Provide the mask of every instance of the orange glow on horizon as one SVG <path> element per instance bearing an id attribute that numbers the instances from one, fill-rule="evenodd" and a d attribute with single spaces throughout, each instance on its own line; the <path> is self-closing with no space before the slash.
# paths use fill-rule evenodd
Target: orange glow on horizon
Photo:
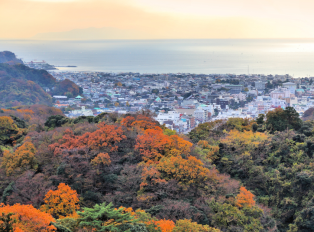
<path id="1" fill-rule="evenodd" d="M 94 38 L 129 39 L 177 39 L 232 38 L 314 38 L 314 33 L 311 26 L 314 17 L 311 11 L 314 6 L 314 2 L 307 0 L 294 1 L 290 0 L 268 0 L 260 1 L 238 0 L 223 0 L 219 1 L 207 0 L 160 0 L 156 1 L 150 0 L 0 0 L 0 39 L 17 39 L 38 38 L 65 39 L 69 37 L 86 38 L 86 33 L 90 33 L 90 38 Z M 67 32 L 65 33 L 51 34 L 51 32 Z M 86 28 L 104 28 L 102 29 L 90 29 Z"/>

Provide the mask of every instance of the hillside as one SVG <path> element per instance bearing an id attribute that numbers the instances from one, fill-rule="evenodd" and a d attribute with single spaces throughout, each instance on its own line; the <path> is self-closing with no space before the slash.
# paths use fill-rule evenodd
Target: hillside
<path id="1" fill-rule="evenodd" d="M 187 231 L 187 227 L 194 231 L 269 231 L 276 228 L 276 223 L 270 213 L 270 209 L 256 202 L 253 195 L 247 187 L 228 175 L 219 172 L 213 164 L 219 148 L 205 141 L 194 144 L 187 138 L 161 126 L 146 113 L 129 116 L 119 116 L 115 114 L 102 114 L 96 117 L 80 117 L 76 119 L 68 119 L 61 115 L 50 116 L 44 124 L 33 126 L 32 117 L 38 117 L 35 112 L 29 109 L 19 109 L 15 110 L 4 110 L 3 116 L 0 115 L 0 122 L 5 130 L 10 129 L 12 135 L 1 140 L 3 154 L 0 171 L 0 195 L 8 210 L 18 204 L 25 205 L 30 203 L 33 207 L 49 214 L 50 220 L 59 231 L 78 231 L 88 224 L 89 231 L 118 231 Z M 62 195 L 63 199 L 69 194 L 73 195 L 65 211 L 58 201 L 53 203 L 48 200 Z M 101 216 L 92 220 L 84 220 L 87 212 L 94 215 L 101 212 Z M 114 224 L 120 218 L 125 218 L 124 223 Z"/>
<path id="2" fill-rule="evenodd" d="M 15 54 L 9 51 L 2 51 L 4 52 L 0 52 L 0 63 L 18 64 L 22 64 L 23 63 L 22 60 L 16 58 Z"/>
<path id="3" fill-rule="evenodd" d="M 0 64 L 0 107 L 5 107 L 5 108 L 14 106 L 23 105 L 41 104 L 50 105 L 52 104 L 52 97 L 47 93 L 43 89 L 38 83 L 42 84 L 46 83 L 52 85 L 55 83 L 55 79 L 50 78 L 50 75 L 45 78 L 45 73 L 40 70 L 36 70 L 28 68 L 25 66 L 20 64 L 12 66 L 8 64 Z"/>
<path id="4" fill-rule="evenodd" d="M 260 115 L 256 121 L 247 119 L 235 118 L 224 121 L 208 122 L 200 125 L 190 132 L 189 136 L 181 135 L 160 125 L 150 117 L 149 112 L 143 112 L 133 115 L 102 114 L 95 117 L 81 117 L 70 119 L 63 116 L 61 112 L 53 108 L 38 106 L 31 106 L 7 110 L 3 109 L 0 115 L 0 147 L 2 151 L 2 157 L 0 161 L 0 193 L 2 204 L 0 212 L 14 212 L 21 216 L 28 206 L 34 213 L 29 215 L 29 219 L 21 218 L 14 225 L 23 227 L 25 232 L 34 227 L 31 215 L 36 214 L 46 222 L 42 226 L 49 231 L 142 231 L 146 232 L 223 231 L 229 232 L 238 231 L 266 232 L 271 231 L 298 231 L 303 232 L 312 231 L 313 226 L 312 215 L 313 210 L 314 144 L 314 121 L 303 122 L 293 108 L 288 107 L 284 110 L 279 108 L 265 115 Z"/>
<path id="5" fill-rule="evenodd" d="M 72 96 L 76 96 L 80 93 L 80 89 L 76 84 L 69 80 L 64 80 L 59 82 L 51 75 L 47 71 L 30 68 L 22 64 L 9 62 L 3 63 L 0 62 L 0 107 L 5 107 L 5 108 L 14 106 L 25 105 L 42 104 L 50 106 L 52 105 L 52 99 L 51 94 L 62 95 L 70 92 Z M 10 52 L 0 52 L 0 58 L 4 57 L 1 61 L 5 61 L 9 59 L 17 60 L 14 54 Z M 49 95 L 42 87 L 53 89 L 53 90 Z"/>
<path id="6" fill-rule="evenodd" d="M 304 112 L 302 119 L 305 121 L 310 120 L 314 120 L 314 108 L 310 108 Z"/>

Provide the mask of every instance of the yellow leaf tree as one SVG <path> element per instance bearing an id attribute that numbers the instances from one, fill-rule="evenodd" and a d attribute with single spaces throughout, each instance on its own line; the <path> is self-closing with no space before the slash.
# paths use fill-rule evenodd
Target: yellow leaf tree
<path id="1" fill-rule="evenodd" d="M 171 231 L 174 232 L 220 232 L 220 230 L 218 229 L 213 228 L 208 226 L 209 225 L 202 225 L 195 222 L 192 222 L 191 219 L 185 219 L 181 220 L 178 220 L 176 223 L 175 228 Z"/>
<path id="2" fill-rule="evenodd" d="M 17 168 L 24 168 L 29 167 L 35 169 L 37 168 L 37 161 L 35 157 L 36 150 L 33 144 L 31 143 L 30 138 L 26 138 L 24 144 L 16 149 L 14 153 L 8 150 L 5 150 L 3 154 L 2 162 L 1 166 L 5 168 L 6 169 L 6 173 L 7 175 L 11 175 Z"/>
<path id="3" fill-rule="evenodd" d="M 97 166 L 102 164 L 105 165 L 109 165 L 111 164 L 110 155 L 109 157 L 108 153 L 99 153 L 95 158 L 91 160 L 91 164 Z"/>
<path id="4" fill-rule="evenodd" d="M 212 170 L 205 168 L 202 162 L 193 156 L 189 156 L 188 159 L 184 159 L 180 156 L 177 157 L 163 158 L 156 167 L 161 172 L 163 177 L 167 180 L 173 179 L 177 180 L 180 184 L 185 185 L 189 185 L 204 186 L 208 180 L 213 180 L 217 178 L 216 173 Z"/>

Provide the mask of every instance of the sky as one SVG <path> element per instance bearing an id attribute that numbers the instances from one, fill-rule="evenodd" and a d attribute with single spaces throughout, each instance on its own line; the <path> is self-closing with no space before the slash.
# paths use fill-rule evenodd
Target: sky
<path id="1" fill-rule="evenodd" d="M 91 39 L 98 36 L 102 38 L 119 39 L 192 39 L 241 38 L 314 38 L 314 15 L 312 11 L 314 4 L 314 0 L 0 0 L 0 39 L 26 39 L 39 38 L 49 39 L 86 38 Z"/>

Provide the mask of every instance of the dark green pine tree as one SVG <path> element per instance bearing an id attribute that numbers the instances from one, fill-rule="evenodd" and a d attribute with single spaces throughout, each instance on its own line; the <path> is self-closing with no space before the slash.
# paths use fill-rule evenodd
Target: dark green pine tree
<path id="1" fill-rule="evenodd" d="M 114 232 L 131 231 L 130 228 L 132 224 L 136 221 L 133 216 L 129 213 L 124 212 L 124 208 L 115 209 L 112 203 L 107 204 L 103 203 L 101 204 L 97 204 L 92 208 L 83 208 L 83 212 L 77 212 L 81 217 L 79 220 L 79 227 L 95 228 L 97 231 L 102 232 L 110 231 Z M 130 227 L 126 230 L 125 229 L 126 227 Z"/>

